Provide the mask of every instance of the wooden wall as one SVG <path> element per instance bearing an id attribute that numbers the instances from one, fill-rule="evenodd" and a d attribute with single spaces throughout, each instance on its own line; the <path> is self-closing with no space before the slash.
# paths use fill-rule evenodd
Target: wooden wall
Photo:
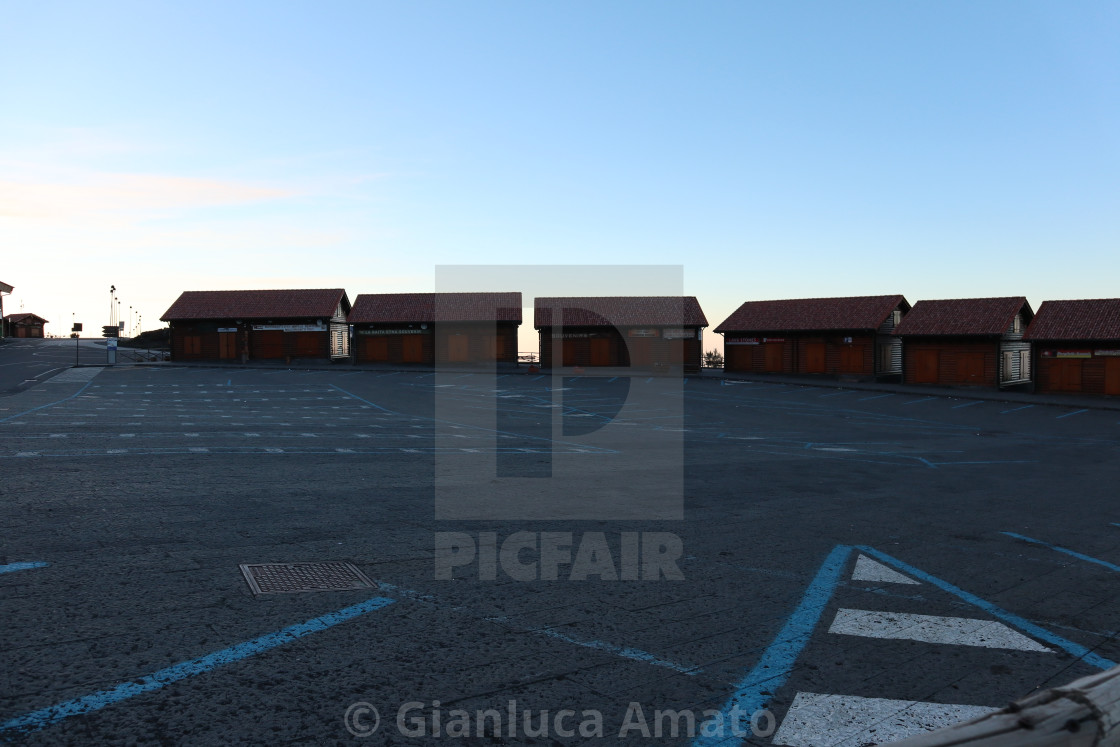
<path id="1" fill-rule="evenodd" d="M 967 338 L 916 338 L 908 337 L 903 339 L 903 382 L 907 384 L 927 384 L 949 386 L 986 386 L 995 387 L 999 385 L 1000 346 L 997 338 L 979 340 Z"/>
<path id="2" fill-rule="evenodd" d="M 1034 352 L 1036 392 L 1045 393 L 1073 393 L 1120 396 L 1120 357 L 1096 355 L 1097 350 L 1120 350 L 1120 341 L 1078 341 L 1074 342 L 1036 342 Z M 1057 350 L 1079 350 L 1090 351 L 1092 358 L 1057 358 Z"/>
<path id="3" fill-rule="evenodd" d="M 218 333 L 219 329 L 236 328 L 235 322 L 170 322 L 171 360 L 240 360 L 242 352 L 247 349 L 249 360 L 316 359 L 326 359 L 331 357 L 329 328 L 325 327 L 320 331 L 307 331 L 289 332 L 277 330 L 249 330 L 243 324 L 238 332 Z M 296 320 L 292 324 L 313 324 L 315 320 Z"/>
<path id="4" fill-rule="evenodd" d="M 358 362 L 425 364 L 483 363 L 492 361 L 517 364 L 517 324 L 513 323 L 446 323 L 428 323 L 426 330 L 396 334 L 366 334 L 374 329 L 390 331 L 402 328 L 401 324 L 363 324 L 355 326 L 355 357 Z M 419 330 L 419 322 L 412 327 Z"/>
<path id="5" fill-rule="evenodd" d="M 648 371 L 655 365 L 680 366 L 684 372 L 692 373 L 700 371 L 702 354 L 702 341 L 697 337 L 686 339 L 667 339 L 663 337 L 630 337 L 614 327 L 565 327 L 563 339 L 553 339 L 551 326 L 539 330 L 541 366 L 547 369 L 555 366 L 572 367 L 631 367 Z M 554 345 L 563 358 L 555 361 Z M 698 334 L 699 327 L 692 330 Z"/>
<path id="6" fill-rule="evenodd" d="M 725 370 L 733 372 L 761 373 L 810 374 L 875 376 L 876 372 L 876 347 L 880 336 L 866 331 L 851 331 L 838 333 L 800 332 L 783 334 L 752 332 L 727 333 L 725 337 Z M 751 338 L 759 340 L 759 344 L 736 344 L 728 341 L 736 338 Z M 845 338 L 851 338 L 851 343 L 845 342 Z"/>

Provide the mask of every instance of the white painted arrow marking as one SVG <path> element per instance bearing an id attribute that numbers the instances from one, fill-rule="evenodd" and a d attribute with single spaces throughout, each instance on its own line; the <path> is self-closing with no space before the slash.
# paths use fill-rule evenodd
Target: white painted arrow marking
<path id="1" fill-rule="evenodd" d="M 861 554 L 858 558 L 851 579 L 862 581 L 916 584 L 921 583 Z"/>
<path id="2" fill-rule="evenodd" d="M 1041 652 L 1051 652 L 1051 650 L 997 621 L 979 619 L 846 609 L 840 609 L 829 630 L 830 633 L 887 639 L 910 640 L 924 642 L 992 648 L 1002 648 Z"/>

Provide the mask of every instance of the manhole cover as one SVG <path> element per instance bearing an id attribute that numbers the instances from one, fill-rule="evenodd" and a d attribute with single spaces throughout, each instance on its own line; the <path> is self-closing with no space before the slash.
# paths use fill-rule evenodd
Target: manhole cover
<path id="1" fill-rule="evenodd" d="M 300 562 L 296 563 L 256 564 L 240 564 L 240 569 L 254 594 L 283 593 L 373 588 L 374 584 L 351 563 L 343 562 Z"/>

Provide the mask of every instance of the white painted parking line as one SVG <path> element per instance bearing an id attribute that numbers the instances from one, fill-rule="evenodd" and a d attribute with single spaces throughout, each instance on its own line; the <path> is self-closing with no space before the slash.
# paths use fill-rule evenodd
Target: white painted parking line
<path id="1" fill-rule="evenodd" d="M 847 609 L 839 609 L 829 631 L 831 633 L 876 638 L 992 648 L 1001 648 L 1041 652 L 1051 652 L 1051 650 L 997 621 L 980 619 Z"/>
<path id="2" fill-rule="evenodd" d="M 1088 411 L 1088 409 L 1082 409 L 1071 412 L 1059 416 L 1055 419 L 1060 419 L 1083 413 Z"/>
<path id="3" fill-rule="evenodd" d="M 919 584 L 921 583 L 861 554 L 858 558 L 852 576 L 853 580 L 877 582 L 912 584 Z"/>
<path id="4" fill-rule="evenodd" d="M 209 453 L 209 449 L 205 447 L 189 447 L 189 451 L 193 453 Z"/>
<path id="5" fill-rule="evenodd" d="M 949 704 L 798 692 L 772 743 L 794 747 L 817 747 L 821 745 L 852 747 L 868 744 L 885 744 L 982 716 L 998 709 L 984 706 Z"/>

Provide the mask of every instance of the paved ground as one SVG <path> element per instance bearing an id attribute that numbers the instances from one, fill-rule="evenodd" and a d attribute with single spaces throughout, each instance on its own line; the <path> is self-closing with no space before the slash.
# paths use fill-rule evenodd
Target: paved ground
<path id="1" fill-rule="evenodd" d="M 83 340 L 77 343 L 72 339 L 29 339 L 9 338 L 0 341 L 0 395 L 25 389 L 73 365 L 78 361 L 84 364 L 104 364 L 106 360 L 105 341 Z"/>
<path id="2" fill-rule="evenodd" d="M 471 744 L 588 743 L 598 711 L 604 743 L 712 744 L 722 740 L 657 733 L 654 711 L 693 709 L 699 721 L 723 719 L 728 745 L 735 707 L 760 714 L 751 744 L 866 744 L 944 723 L 1120 662 L 1120 511 L 1115 506 L 1120 416 L 1111 411 L 751 382 L 538 376 L 154 368 L 74 369 L 0 400 L 0 591 L 6 627 L 0 653 L 0 728 L 4 738 L 27 743 L 340 743 L 355 740 L 343 717 L 355 702 L 377 706 L 382 722 L 369 744 L 436 743 L 458 728 L 456 708 L 470 712 Z M 586 581 L 561 561 L 556 580 L 514 581 L 500 564 L 491 581 L 476 563 L 437 577 L 432 549 L 441 531 L 501 545 L 517 532 L 570 534 Z M 252 596 L 239 563 L 352 561 L 379 589 Z M 627 573 L 632 540 L 679 536 L 681 580 L 602 580 Z M 400 706 L 412 700 L 426 717 L 426 737 L 403 737 L 395 723 Z M 620 495 L 639 508 L 623 518 L 548 518 L 618 512 Z M 360 705 L 349 713 L 353 732 L 373 725 Z M 532 713 L 529 726 L 508 717 L 509 702 Z M 523 503 L 505 487 L 549 497 Z M 499 518 L 437 521 L 487 511 Z M 532 737 L 546 708 L 548 736 Z M 515 560 L 530 564 L 538 553 L 526 548 Z M 673 494 L 682 499 L 683 518 L 674 518 Z M 475 712 L 497 709 L 482 725 Z"/>

